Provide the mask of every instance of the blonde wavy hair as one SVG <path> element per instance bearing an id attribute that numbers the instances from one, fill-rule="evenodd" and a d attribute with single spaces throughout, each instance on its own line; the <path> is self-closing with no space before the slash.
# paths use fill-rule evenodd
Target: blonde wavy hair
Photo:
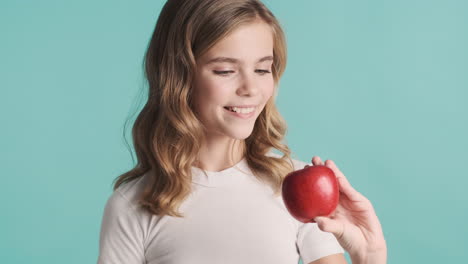
<path id="1" fill-rule="evenodd" d="M 239 26 L 260 19 L 271 27 L 274 41 L 272 73 L 275 83 L 275 91 L 256 121 L 252 134 L 244 142 L 244 152 L 247 163 L 255 177 L 272 187 L 276 196 L 281 194 L 281 185 L 284 178 L 293 168 L 290 148 L 282 142 L 287 127 L 275 104 L 279 80 L 284 71 L 286 63 L 286 45 L 284 33 L 278 21 L 267 7 L 258 0 L 168 0 L 161 11 L 144 58 L 145 76 L 149 83 L 148 99 L 135 121 L 132 130 L 132 135 L 137 161 L 136 167 L 114 179 L 114 191 L 122 184 L 141 177 L 146 173 L 147 181 L 137 203 L 151 214 L 184 217 L 179 211 L 179 207 L 192 191 L 192 183 L 191 168 L 195 163 L 205 135 L 203 126 L 192 109 L 192 83 L 196 66 L 196 59 Z M 273 149 L 280 151 L 283 155 L 265 155 Z"/>

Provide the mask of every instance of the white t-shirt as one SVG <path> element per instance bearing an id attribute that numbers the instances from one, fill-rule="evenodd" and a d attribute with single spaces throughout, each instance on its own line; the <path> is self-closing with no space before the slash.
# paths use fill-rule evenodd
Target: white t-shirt
<path id="1" fill-rule="evenodd" d="M 144 176 L 121 186 L 110 196 L 105 206 L 100 232 L 98 264 L 140 264 L 144 263 L 153 264 L 240 264 L 257 264 L 261 263 L 276 264 L 295 264 L 301 259 L 306 264 L 328 255 L 344 252 L 333 235 L 319 230 L 315 223 L 301 223 L 291 216 L 285 207 L 281 196 L 274 196 L 271 188 L 257 180 L 251 172 L 244 158 L 234 166 L 218 172 L 206 172 L 208 177 L 198 168 L 192 166 L 193 180 L 193 191 L 180 207 L 180 211 L 184 214 L 185 218 L 166 216 L 161 217 L 149 214 L 135 205 L 144 183 Z M 302 169 L 307 163 L 293 159 L 294 170 Z"/>

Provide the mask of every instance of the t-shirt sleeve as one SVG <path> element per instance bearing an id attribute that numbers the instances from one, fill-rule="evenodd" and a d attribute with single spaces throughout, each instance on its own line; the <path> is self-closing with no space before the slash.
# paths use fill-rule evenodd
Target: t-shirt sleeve
<path id="1" fill-rule="evenodd" d="M 319 229 L 316 223 L 301 223 L 298 230 L 297 240 L 296 244 L 300 254 L 302 260 L 304 264 L 307 264 L 311 262 L 319 259 L 329 255 L 340 253 L 344 253 L 343 248 L 339 244 L 335 237 L 332 233 L 324 232 Z"/>
<path id="2" fill-rule="evenodd" d="M 128 200 L 116 189 L 106 203 L 102 220 L 99 243 L 99 249 L 98 264 L 140 264 L 145 263 L 143 231 L 142 226 L 139 220 L 137 212 Z"/>

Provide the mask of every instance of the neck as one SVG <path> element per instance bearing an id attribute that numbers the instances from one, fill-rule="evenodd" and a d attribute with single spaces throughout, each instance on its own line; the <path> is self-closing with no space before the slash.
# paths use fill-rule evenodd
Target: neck
<path id="1" fill-rule="evenodd" d="M 217 137 L 209 136 L 200 149 L 198 159 L 195 166 L 203 170 L 210 171 L 221 171 L 227 168 L 231 167 L 236 164 L 244 158 L 245 144 L 245 140 L 239 140 L 231 138 L 223 137 Z"/>

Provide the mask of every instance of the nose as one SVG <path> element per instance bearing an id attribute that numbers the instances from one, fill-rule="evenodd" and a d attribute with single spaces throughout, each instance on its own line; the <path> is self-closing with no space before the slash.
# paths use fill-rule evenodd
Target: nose
<path id="1" fill-rule="evenodd" d="M 258 91 L 258 86 L 255 81 L 255 77 L 251 74 L 246 73 L 242 75 L 241 81 L 238 89 L 237 90 L 237 94 L 240 96 L 249 96 L 251 97 L 257 95 Z"/>

